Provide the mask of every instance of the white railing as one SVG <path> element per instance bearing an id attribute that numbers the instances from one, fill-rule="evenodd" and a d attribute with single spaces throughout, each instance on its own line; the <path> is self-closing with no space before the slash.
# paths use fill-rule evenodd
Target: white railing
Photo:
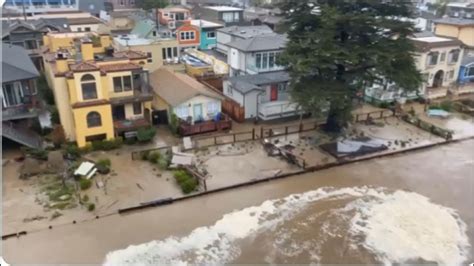
<path id="1" fill-rule="evenodd" d="M 299 114 L 299 112 L 297 104 L 289 102 L 290 101 L 275 101 L 277 102 L 273 102 L 263 103 L 259 104 L 258 113 L 259 117 L 264 120 L 274 119 L 278 118 L 291 116 Z"/>

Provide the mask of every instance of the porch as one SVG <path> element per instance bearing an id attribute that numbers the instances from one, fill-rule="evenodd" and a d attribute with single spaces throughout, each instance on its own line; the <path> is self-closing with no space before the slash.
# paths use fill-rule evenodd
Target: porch
<path id="1" fill-rule="evenodd" d="M 199 122 L 195 122 L 194 124 L 188 122 L 181 119 L 179 121 L 179 128 L 178 128 L 180 136 L 187 136 L 215 131 L 228 130 L 232 128 L 232 120 L 225 114 L 221 113 L 220 119 L 216 121 L 217 120 L 211 120 Z"/>
<path id="2" fill-rule="evenodd" d="M 300 111 L 296 103 L 292 103 L 288 100 L 283 100 L 281 101 L 275 101 L 263 103 L 260 103 L 258 107 L 258 117 L 263 120 L 268 120 L 286 117 L 299 115 L 302 111 Z"/>

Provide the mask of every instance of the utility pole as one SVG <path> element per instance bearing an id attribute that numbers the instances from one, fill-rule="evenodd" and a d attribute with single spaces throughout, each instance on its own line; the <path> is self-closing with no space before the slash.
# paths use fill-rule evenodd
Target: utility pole
<path id="1" fill-rule="evenodd" d="M 22 9 L 24 20 L 27 21 L 25 7 L 25 0 L 22 0 Z"/>

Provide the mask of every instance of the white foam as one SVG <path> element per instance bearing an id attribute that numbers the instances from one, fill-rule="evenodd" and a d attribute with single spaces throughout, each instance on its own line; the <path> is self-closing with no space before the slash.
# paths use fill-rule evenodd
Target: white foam
<path id="1" fill-rule="evenodd" d="M 404 262 L 411 259 L 420 258 L 441 263 L 459 264 L 465 260 L 469 244 L 465 231 L 465 226 L 453 210 L 431 203 L 427 198 L 415 193 L 399 191 L 392 193 L 385 193 L 383 189 L 375 189 L 363 187 L 338 189 L 324 188 L 301 194 L 292 195 L 282 199 L 265 201 L 262 205 L 247 208 L 227 214 L 212 226 L 197 228 L 187 236 L 180 238 L 172 237 L 159 241 L 155 241 L 111 252 L 107 255 L 104 265 L 116 265 L 199 264 L 221 264 L 231 262 L 241 254 L 235 240 L 243 239 L 273 228 L 297 214 L 310 203 L 324 199 L 353 199 L 347 206 L 347 210 L 358 210 L 351 222 L 351 232 L 356 235 L 361 234 L 365 236 L 364 246 L 375 254 L 383 262 Z M 295 247 L 286 251 L 291 254 Z M 318 254 L 311 254 L 315 258 L 319 258 Z"/>

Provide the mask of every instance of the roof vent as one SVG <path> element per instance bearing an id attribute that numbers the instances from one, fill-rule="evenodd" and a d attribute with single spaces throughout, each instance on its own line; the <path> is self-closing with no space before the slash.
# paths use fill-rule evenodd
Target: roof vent
<path id="1" fill-rule="evenodd" d="M 247 32 L 245 30 L 241 30 L 240 32 L 241 34 L 245 34 Z"/>

